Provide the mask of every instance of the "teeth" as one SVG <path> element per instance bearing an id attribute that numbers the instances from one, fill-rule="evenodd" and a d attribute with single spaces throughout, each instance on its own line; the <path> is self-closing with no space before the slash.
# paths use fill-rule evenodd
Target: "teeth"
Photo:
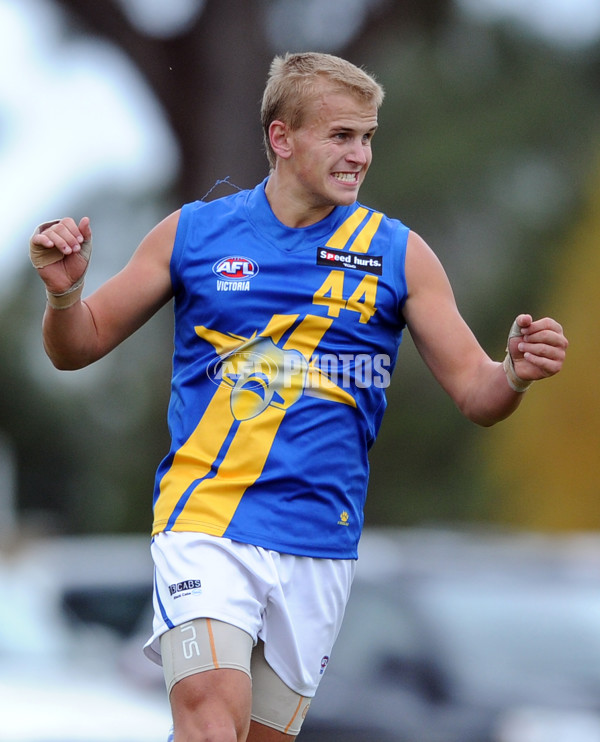
<path id="1" fill-rule="evenodd" d="M 334 173 L 334 177 L 339 180 L 346 182 L 355 182 L 357 178 L 357 177 L 356 173 Z"/>

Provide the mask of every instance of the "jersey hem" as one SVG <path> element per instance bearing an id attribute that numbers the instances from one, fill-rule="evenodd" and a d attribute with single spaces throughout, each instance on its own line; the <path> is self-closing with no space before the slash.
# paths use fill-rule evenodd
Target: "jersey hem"
<path id="1" fill-rule="evenodd" d="M 184 527 L 178 526 L 167 528 L 156 525 L 152 530 L 151 538 L 162 532 L 178 532 L 201 533 L 222 538 L 227 538 L 232 541 L 262 548 L 284 554 L 321 559 L 358 560 L 358 547 L 344 551 L 328 549 L 313 549 L 297 545 L 265 539 L 247 534 L 231 534 L 215 528 L 205 527 L 191 527 L 189 523 Z"/>

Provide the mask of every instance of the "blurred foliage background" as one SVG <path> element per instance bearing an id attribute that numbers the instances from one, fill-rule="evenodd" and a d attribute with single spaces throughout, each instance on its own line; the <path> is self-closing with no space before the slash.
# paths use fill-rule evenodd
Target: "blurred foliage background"
<path id="1" fill-rule="evenodd" d="M 88 291 L 122 266 L 148 229 L 183 202 L 201 198 L 221 179 L 249 188 L 268 173 L 259 124 L 259 103 L 270 60 L 276 52 L 314 49 L 340 54 L 373 72 L 386 89 L 372 167 L 359 200 L 402 220 L 427 240 L 445 264 L 463 314 L 488 352 L 500 361 L 509 325 L 519 311 L 557 317 L 571 340 L 570 357 L 561 376 L 534 386 L 517 415 L 489 430 L 464 421 L 435 383 L 406 335 L 380 437 L 373 450 L 367 523 L 483 522 L 549 529 L 600 527 L 598 444 L 600 410 L 595 376 L 599 360 L 598 299 L 600 211 L 599 40 L 578 43 L 542 35 L 523 23 L 472 11 L 473 3 L 452 0 L 180 0 L 171 4 L 120 0 L 29 0 L 19 5 L 52 20 L 36 38 L 58 75 L 76 72 L 80 47 L 101 48 L 105 59 L 118 58 L 124 90 L 132 79 L 152 103 L 140 115 L 140 130 L 159 120 L 168 132 L 164 151 L 155 153 L 158 176 L 132 186 L 125 175 L 80 185 L 96 145 L 90 114 L 101 127 L 109 124 L 110 111 L 89 113 L 75 96 L 46 100 L 41 89 L 31 102 L 31 141 L 53 141 L 52 130 L 90 132 L 85 155 L 62 143 L 57 168 L 72 166 L 78 174 L 68 189 L 57 188 L 56 172 L 23 161 L 17 177 L 52 196 L 43 207 L 36 201 L 9 233 L 16 236 L 1 248 L 24 256 L 0 293 L 0 536 L 16 526 L 67 533 L 148 531 L 151 523 L 151 494 L 155 467 L 167 450 L 166 414 L 172 344 L 170 306 L 131 339 L 92 368 L 76 372 L 56 372 L 44 355 L 39 331 L 44 304 L 43 287 L 26 260 L 27 238 L 36 224 L 58 214 L 90 215 L 96 241 Z M 2 125 L 7 104 L 0 85 L 0 151 L 11 147 L 10 131 Z M 19 85 L 19 70 L 5 67 L 0 75 Z M 16 180 L 4 177 L 5 197 Z M 223 183 L 210 196 L 230 192 Z"/>

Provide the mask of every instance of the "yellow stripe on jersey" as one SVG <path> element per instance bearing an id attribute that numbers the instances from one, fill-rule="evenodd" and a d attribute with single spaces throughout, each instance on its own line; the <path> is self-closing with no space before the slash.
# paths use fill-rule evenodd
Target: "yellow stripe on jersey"
<path id="1" fill-rule="evenodd" d="M 224 385 L 218 387 L 197 427 L 183 446 L 176 452 L 170 468 L 161 481 L 160 486 L 160 495 L 156 503 L 154 512 L 155 532 L 167 524 L 181 497 L 192 482 L 208 475 L 234 421 L 229 405 L 230 389 Z"/>
<path id="2" fill-rule="evenodd" d="M 194 490 L 174 525 L 173 530 L 187 530 L 188 524 L 192 526 L 202 524 L 203 530 L 214 535 L 222 536 L 229 524 L 247 488 L 253 484 L 261 474 L 277 431 L 287 411 L 268 406 L 259 416 L 241 422 L 214 477 L 203 479 Z"/>
<path id="3" fill-rule="evenodd" d="M 372 240 L 381 222 L 384 213 L 374 212 L 371 216 L 354 241 L 350 248 L 350 251 L 357 252 L 366 253 L 369 249 Z"/>
<path id="4" fill-rule="evenodd" d="M 346 219 L 327 241 L 326 246 L 335 249 L 343 249 L 347 244 L 350 238 L 369 211 L 363 207 L 358 207 L 348 219 Z"/>
<path id="5" fill-rule="evenodd" d="M 231 408 L 231 386 L 222 383 L 217 389 L 198 425 L 190 437 L 176 453 L 171 467 L 161 481 L 159 497 L 155 507 L 154 534 L 166 526 L 183 496 L 194 482 L 198 482 L 184 504 L 172 530 L 183 530 L 200 525 L 205 532 L 220 536 L 224 534 L 247 488 L 254 484 L 261 474 L 279 428 L 288 408 L 269 405 L 259 414 L 249 419 L 239 421 L 226 453 L 221 451 L 235 421 Z M 333 319 L 308 314 L 294 330 L 283 346 L 283 350 L 295 350 L 301 353 L 308 363 Z M 271 337 L 276 343 L 296 320 L 297 316 L 274 315 L 259 337 Z M 200 336 L 222 348 L 228 345 L 227 336 L 199 327 L 195 329 Z M 208 476 L 221 452 L 224 456 L 214 476 Z"/>
<path id="6" fill-rule="evenodd" d="M 325 246 L 335 249 L 345 249 L 354 233 L 365 218 L 368 213 L 367 209 L 363 207 L 358 207 L 349 218 L 345 220 L 329 239 Z M 361 229 L 349 249 L 351 251 L 365 253 L 369 250 L 372 240 L 380 224 L 384 214 L 380 212 L 373 212 L 366 223 Z"/>
<path id="7" fill-rule="evenodd" d="M 324 399 L 348 405 L 352 407 L 356 407 L 356 401 L 352 395 L 343 389 L 335 382 L 321 369 L 312 364 L 308 370 L 306 384 L 304 391 L 304 395 L 316 398 Z"/>
<path id="8" fill-rule="evenodd" d="M 287 315 L 275 314 L 269 322 L 263 332 L 259 333 L 264 337 L 268 337 L 272 338 L 273 342 L 277 344 L 281 339 L 287 330 L 289 330 L 298 319 L 299 315 Z"/>

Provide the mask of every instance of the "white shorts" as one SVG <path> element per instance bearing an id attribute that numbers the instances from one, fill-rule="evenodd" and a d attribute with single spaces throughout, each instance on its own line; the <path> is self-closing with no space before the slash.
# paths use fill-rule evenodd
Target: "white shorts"
<path id="1" fill-rule="evenodd" d="M 259 638 L 264 642 L 266 661 L 286 685 L 302 696 L 314 696 L 340 628 L 356 565 L 355 560 L 323 559 L 282 554 L 262 548 L 200 533 L 180 532 L 161 532 L 154 537 L 151 549 L 155 567 L 153 635 L 144 647 L 146 655 L 160 665 L 160 636 L 169 629 L 197 618 L 211 618 L 231 624 L 248 633 L 255 644 Z"/>

